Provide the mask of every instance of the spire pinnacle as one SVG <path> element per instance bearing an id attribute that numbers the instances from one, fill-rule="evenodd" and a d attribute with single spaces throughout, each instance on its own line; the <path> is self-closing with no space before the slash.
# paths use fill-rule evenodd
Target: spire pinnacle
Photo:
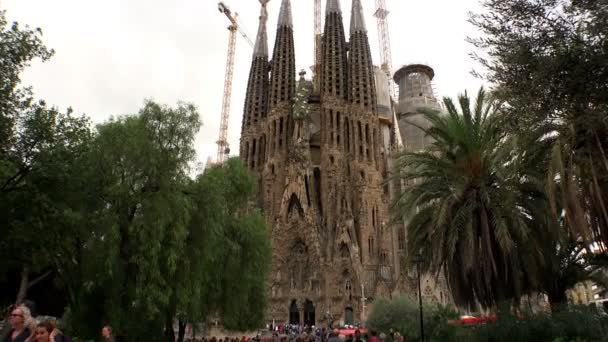
<path id="1" fill-rule="evenodd" d="M 262 5 L 261 7 L 261 11 L 259 19 L 259 24 L 258 31 L 255 43 L 253 55 L 254 58 L 259 57 L 268 57 L 268 43 L 266 25 L 268 14 L 266 8 L 266 3 L 269 1 L 260 1 Z"/>
<path id="2" fill-rule="evenodd" d="M 357 32 L 367 32 L 366 28 L 361 0 L 352 0 L 352 10 L 350 26 L 350 31 L 351 35 Z"/>
<path id="3" fill-rule="evenodd" d="M 336 13 L 341 14 L 341 10 L 340 1 L 338 0 L 328 0 L 326 6 L 326 15 L 328 15 L 332 13 Z"/>
<path id="4" fill-rule="evenodd" d="M 278 26 L 281 27 L 292 27 L 292 20 L 291 1 L 289 0 L 283 0 L 281 4 L 281 6 L 278 21 Z"/>

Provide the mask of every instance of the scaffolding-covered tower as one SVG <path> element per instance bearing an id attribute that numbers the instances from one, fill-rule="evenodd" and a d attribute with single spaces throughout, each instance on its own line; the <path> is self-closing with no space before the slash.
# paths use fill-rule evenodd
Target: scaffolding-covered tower
<path id="1" fill-rule="evenodd" d="M 394 80 L 399 87 L 399 94 L 398 103 L 396 107 L 396 113 L 402 140 L 406 150 L 414 151 L 423 149 L 431 143 L 430 137 L 425 137 L 424 132 L 415 126 L 427 127 L 428 123 L 420 113 L 421 108 L 440 111 L 441 107 L 433 92 L 432 81 L 434 77 L 434 70 L 429 66 L 421 64 L 411 64 L 402 67 L 394 74 Z"/>

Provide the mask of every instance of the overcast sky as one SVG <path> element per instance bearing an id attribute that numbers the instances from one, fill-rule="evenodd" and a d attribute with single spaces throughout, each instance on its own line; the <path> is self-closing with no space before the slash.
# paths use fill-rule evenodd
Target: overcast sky
<path id="1" fill-rule="evenodd" d="M 86 113 L 97 123 L 118 115 L 136 113 L 146 97 L 171 106 L 180 100 L 194 103 L 199 109 L 203 123 L 197 142 L 198 160 L 204 163 L 209 155 L 215 158 L 221 106 L 228 37 L 228 20 L 217 9 L 217 0 L 0 0 L 0 8 L 7 10 L 7 19 L 43 29 L 45 43 L 57 52 L 47 63 L 36 63 L 24 74 L 24 84 L 33 86 L 37 96 L 61 108 L 72 106 L 77 113 Z M 483 83 L 469 74 L 478 65 L 468 57 L 473 47 L 464 41 L 466 37 L 475 34 L 475 30 L 467 21 L 467 11 L 479 11 L 478 0 L 385 0 L 390 11 L 389 24 L 394 68 L 414 62 L 430 64 L 435 70 L 435 85 L 438 96 L 455 96 L 464 90 L 475 91 Z M 233 153 L 237 153 L 243 106 L 252 49 L 240 36 L 237 40 L 237 51 L 229 127 L 229 140 Z M 313 0 L 292 0 L 296 49 L 296 67 L 309 69 L 313 59 Z M 238 13 L 243 25 L 254 41 L 259 13 L 259 0 L 225 0 L 226 4 Z M 380 60 L 373 0 L 362 0 L 375 64 Z M 273 46 L 280 0 L 271 0 L 269 4 L 269 47 Z M 341 0 L 345 25 L 349 24 L 351 0 Z"/>

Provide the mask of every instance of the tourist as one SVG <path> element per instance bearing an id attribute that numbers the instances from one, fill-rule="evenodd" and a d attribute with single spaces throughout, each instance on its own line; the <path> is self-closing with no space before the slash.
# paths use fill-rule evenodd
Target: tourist
<path id="1" fill-rule="evenodd" d="M 35 334 L 30 342 L 65 342 L 64 337 L 61 331 L 56 328 L 55 324 L 49 321 L 45 321 L 37 324 L 37 326 L 35 330 Z"/>
<path id="2" fill-rule="evenodd" d="M 361 334 L 360 330 L 358 328 L 355 332 L 355 335 L 354 342 L 365 342 L 362 337 Z"/>
<path id="3" fill-rule="evenodd" d="M 32 331 L 29 327 L 32 321 L 31 315 L 29 310 L 25 305 L 20 305 L 13 309 L 10 315 L 9 321 L 11 328 L 6 336 L 2 340 L 2 342 L 25 342 L 29 339 L 32 334 Z"/>
<path id="4" fill-rule="evenodd" d="M 368 341 L 369 342 L 380 342 L 380 341 L 377 336 L 377 332 L 375 330 L 371 330 L 370 332 L 371 336 Z"/>
<path id="5" fill-rule="evenodd" d="M 337 336 L 339 336 L 339 331 L 336 329 L 329 334 L 329 338 L 327 342 L 341 342 L 341 339 Z"/>
<path id="6" fill-rule="evenodd" d="M 112 330 L 111 326 L 107 325 L 105 325 L 102 329 L 102 336 L 101 341 L 104 342 L 114 342 L 113 330 Z"/>

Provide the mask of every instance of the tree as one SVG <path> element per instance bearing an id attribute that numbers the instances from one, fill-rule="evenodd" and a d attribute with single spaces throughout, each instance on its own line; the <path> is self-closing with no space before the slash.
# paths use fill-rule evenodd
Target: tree
<path id="1" fill-rule="evenodd" d="M 544 248 L 545 262 L 541 279 L 542 287 L 547 295 L 553 311 L 565 308 L 567 304 L 567 290 L 572 289 L 577 283 L 590 281 L 608 290 L 608 279 L 605 273 L 604 273 L 608 264 L 608 257 L 604 254 L 599 254 L 589 253 L 584 242 L 580 241 L 574 241 L 566 236 L 558 240 L 553 240 L 549 239 L 546 247 Z"/>
<path id="2" fill-rule="evenodd" d="M 483 77 L 498 87 L 500 96 L 508 105 L 504 108 L 509 114 L 509 124 L 504 127 L 520 135 L 529 133 L 538 137 L 537 141 L 529 146 L 546 149 L 544 153 L 551 156 L 551 160 L 545 165 L 548 191 L 554 219 L 559 220 L 565 214 L 565 225 L 572 234 L 583 239 L 589 244 L 593 240 L 601 241 L 600 247 L 605 247 L 608 242 L 608 160 L 605 149 L 608 144 L 608 67 L 606 63 L 608 59 L 608 7 L 603 1 L 581 0 L 484 0 L 484 12 L 471 15 L 471 21 L 481 32 L 480 36 L 469 41 L 481 52 L 474 55 L 484 68 Z"/>
<path id="3" fill-rule="evenodd" d="M 424 271 L 444 272 L 456 303 L 460 306 L 471 306 L 479 303 L 487 307 L 505 299 L 517 298 L 538 285 L 537 278 L 542 257 L 539 241 L 547 236 L 548 225 L 542 224 L 546 211 L 542 183 L 538 181 L 537 172 L 528 165 L 533 156 L 518 152 L 517 143 L 503 132 L 500 116 L 500 103 L 489 99 L 482 87 L 473 108 L 467 94 L 459 96 L 460 114 L 451 98 L 444 99 L 447 114 L 426 111 L 422 114 L 430 123 L 430 128 L 418 127 L 435 141 L 427 151 L 404 151 L 396 160 L 396 176 L 408 185 L 397 198 L 393 210 L 394 217 L 406 217 L 408 237 L 406 258 L 411 262 L 417 253 L 422 253 L 424 261 L 422 267 Z"/>
<path id="4" fill-rule="evenodd" d="M 9 28 L 4 11 L 0 11 L 0 67 L 1 71 L 0 76 L 0 157 L 3 161 L 0 165 L 0 177 L 6 178 L 0 186 L 4 186 L 7 180 L 14 176 L 11 172 L 11 166 L 6 164 L 11 151 L 11 147 L 14 142 L 16 125 L 19 117 L 23 110 L 28 108 L 33 100 L 30 88 L 20 88 L 20 75 L 33 59 L 39 58 L 44 61 L 50 58 L 54 52 L 45 47 L 41 39 L 42 32 L 39 28 L 33 30 L 26 26 L 23 30 L 15 21 Z"/>
<path id="5" fill-rule="evenodd" d="M 58 265 L 65 265 L 71 262 L 70 252 L 65 250 L 65 237 L 73 236 L 73 220 L 71 206 L 80 202 L 73 195 L 77 182 L 72 178 L 77 172 L 79 161 L 86 152 L 91 136 L 88 118 L 73 116 L 70 108 L 64 113 L 53 107 L 49 108 L 44 101 L 34 101 L 31 89 L 21 87 L 20 75 L 33 59 L 47 60 L 53 53 L 42 44 L 40 29 L 32 30 L 27 27 L 23 30 L 16 22 L 8 27 L 4 12 L 0 10 L 0 65 L 2 69 L 0 76 L 0 216 L 3 222 L 0 233 L 4 237 L 0 243 L 0 268 L 5 276 L 16 270 L 20 270 L 20 281 L 14 300 L 19 303 L 26 297 L 28 289 L 42 281 L 57 276 Z"/>
<path id="6" fill-rule="evenodd" d="M 230 160 L 221 168 L 208 170 L 193 181 L 189 176 L 189 166 L 194 156 L 193 140 L 199 126 L 198 114 L 192 105 L 184 104 L 171 108 L 148 101 L 138 114 L 115 119 L 98 126 L 88 161 L 87 173 L 90 210 L 91 233 L 86 243 L 86 271 L 82 280 L 85 285 L 74 308 L 74 318 L 83 336 L 93 336 L 101 324 L 110 322 L 117 332 L 131 341 L 144 340 L 174 340 L 173 323 L 176 318 L 180 320 L 180 330 L 189 322 L 205 321 L 209 315 L 219 314 L 227 328 L 246 329 L 257 327 L 261 324 L 265 307 L 265 285 L 270 259 L 270 248 L 267 228 L 259 212 L 248 207 L 255 191 L 253 180 L 239 160 Z"/>
<path id="7" fill-rule="evenodd" d="M 178 311 L 193 321 L 203 321 L 211 314 L 218 313 L 227 329 L 248 330 L 260 327 L 263 323 L 267 297 L 265 283 L 269 273 L 271 258 L 271 249 L 268 229 L 260 212 L 251 206 L 256 193 L 254 180 L 243 163 L 237 158 L 231 158 L 220 168 L 207 169 L 192 185 L 193 212 L 188 243 L 188 254 L 183 263 L 183 277 L 178 283 Z"/>

